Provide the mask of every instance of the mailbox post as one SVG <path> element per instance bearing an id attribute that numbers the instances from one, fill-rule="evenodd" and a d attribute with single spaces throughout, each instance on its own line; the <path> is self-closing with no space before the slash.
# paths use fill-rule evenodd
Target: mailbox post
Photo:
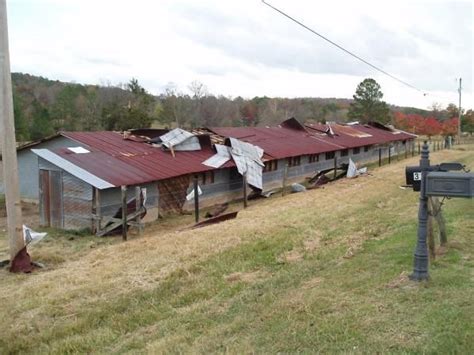
<path id="1" fill-rule="evenodd" d="M 444 163 L 437 165 L 431 166 L 429 158 L 429 147 L 426 141 L 425 141 L 421 150 L 420 166 L 406 167 L 406 177 L 407 185 L 411 185 L 414 191 L 420 191 L 419 203 L 417 241 L 414 256 L 414 268 L 413 273 L 408 277 L 412 280 L 420 281 L 429 279 L 428 266 L 427 230 L 428 216 L 428 196 L 439 196 L 474 198 L 474 173 L 454 173 L 450 171 L 456 171 L 465 170 L 465 166 L 459 163 Z"/>
<path id="2" fill-rule="evenodd" d="M 413 273 L 408 277 L 412 280 L 420 281 L 429 279 L 428 268 L 428 259 L 427 236 L 428 208 L 428 199 L 425 192 L 426 186 L 426 176 L 430 167 L 429 152 L 429 148 L 427 142 L 425 141 L 422 148 L 420 161 L 421 181 L 419 204 L 418 220 L 417 243 L 414 255 L 414 268 Z"/>

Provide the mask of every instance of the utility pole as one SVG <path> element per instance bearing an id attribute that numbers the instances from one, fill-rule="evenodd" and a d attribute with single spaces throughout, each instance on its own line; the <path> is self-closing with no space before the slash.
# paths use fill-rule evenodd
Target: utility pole
<path id="1" fill-rule="evenodd" d="M 459 112 L 458 133 L 458 143 L 460 142 L 461 134 L 461 115 L 462 117 L 461 110 L 461 101 L 462 83 L 462 78 L 459 78 L 459 87 L 458 91 L 459 95 Z"/>
<path id="2" fill-rule="evenodd" d="M 18 182 L 18 172 L 16 150 L 16 144 L 14 122 L 12 88 L 9 56 L 8 35 L 7 15 L 6 0 L 0 0 L 0 136 L 2 153 L 4 185 L 5 193 L 7 217 L 7 229 L 9 240 L 10 259 L 11 263 L 15 257 L 25 246 L 22 230 L 22 215 Z"/>

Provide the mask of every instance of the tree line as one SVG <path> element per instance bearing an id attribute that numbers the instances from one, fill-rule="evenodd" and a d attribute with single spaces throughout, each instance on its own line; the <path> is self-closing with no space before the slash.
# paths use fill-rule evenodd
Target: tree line
<path id="1" fill-rule="evenodd" d="M 356 119 L 363 120 L 376 116 L 385 123 L 393 121 L 393 113 L 399 111 L 405 114 L 416 114 L 427 116 L 432 112 L 411 108 L 390 106 L 381 102 L 381 92 L 372 93 L 372 89 L 381 90 L 376 81 L 369 82 L 368 88 L 357 90 L 353 100 L 330 98 L 282 98 L 256 97 L 249 99 L 238 97 L 234 98 L 211 94 L 203 83 L 192 81 L 184 90 L 171 83 L 167 85 L 161 95 L 152 95 L 134 78 L 127 83 L 113 85 L 109 83 L 98 85 L 85 85 L 55 81 L 26 74 L 12 73 L 16 133 L 18 142 L 37 140 L 53 134 L 60 130 L 75 131 L 120 130 L 151 127 L 170 128 L 179 126 L 185 128 L 221 126 L 258 126 L 275 125 L 290 117 L 295 117 L 302 121 L 311 122 L 321 122 L 332 121 L 343 122 Z M 375 106 L 366 101 L 372 99 L 378 102 Z M 367 113 L 366 107 L 377 109 Z M 437 116 L 444 114 L 440 109 Z"/>

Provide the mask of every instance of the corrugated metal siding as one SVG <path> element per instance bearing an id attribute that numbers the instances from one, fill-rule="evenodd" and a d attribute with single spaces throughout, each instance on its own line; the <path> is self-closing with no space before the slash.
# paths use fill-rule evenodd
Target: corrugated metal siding
<path id="1" fill-rule="evenodd" d="M 100 192 L 101 210 L 101 215 L 105 217 L 112 217 L 121 207 L 121 188 L 111 188 Z M 158 203 L 159 199 L 157 183 L 155 182 L 142 185 L 139 187 L 146 188 L 147 196 L 145 207 L 149 210 L 153 209 L 158 207 Z M 135 186 L 128 186 L 127 191 L 127 201 L 131 199 L 135 198 Z"/>
<path id="2" fill-rule="evenodd" d="M 31 149 L 25 147 L 18 151 L 18 155 L 19 183 L 20 193 L 22 198 L 37 200 L 39 199 L 39 188 L 38 183 L 39 179 L 38 174 L 38 156 L 32 152 Z M 65 137 L 58 136 L 50 140 L 34 145 L 34 148 L 38 149 L 42 148 L 51 149 L 56 149 L 67 146 L 77 146 L 77 143 Z M 29 145 L 30 148 L 33 145 Z"/>
<path id="3" fill-rule="evenodd" d="M 64 229 L 79 230 L 93 227 L 92 226 L 92 187 L 88 184 L 68 173 L 64 171 L 63 176 L 63 201 Z"/>

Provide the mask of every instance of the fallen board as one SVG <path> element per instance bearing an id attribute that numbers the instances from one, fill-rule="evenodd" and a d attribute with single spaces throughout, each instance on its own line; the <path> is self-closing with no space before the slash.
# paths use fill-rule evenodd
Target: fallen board
<path id="1" fill-rule="evenodd" d="M 234 212 L 232 212 L 220 215 L 203 221 L 195 224 L 196 225 L 191 226 L 190 229 L 194 229 L 204 227 L 208 225 L 215 224 L 228 220 L 236 218 L 238 211 Z"/>

